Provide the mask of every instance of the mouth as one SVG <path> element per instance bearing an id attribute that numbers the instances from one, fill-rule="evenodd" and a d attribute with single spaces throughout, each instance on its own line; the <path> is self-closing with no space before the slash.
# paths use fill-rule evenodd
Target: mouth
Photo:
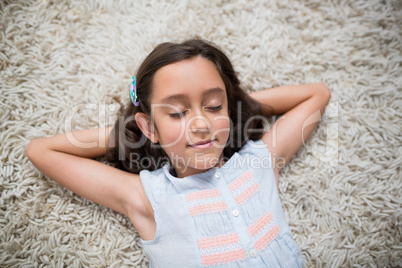
<path id="1" fill-rule="evenodd" d="M 189 144 L 188 147 L 196 149 L 206 149 L 212 147 L 214 142 L 216 142 L 216 140 L 207 140 L 205 141 L 201 141 L 193 144 Z"/>

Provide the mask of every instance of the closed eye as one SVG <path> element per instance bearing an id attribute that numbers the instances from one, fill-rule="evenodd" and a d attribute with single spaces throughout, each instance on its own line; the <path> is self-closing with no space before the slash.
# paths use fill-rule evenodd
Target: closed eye
<path id="1" fill-rule="evenodd" d="M 222 109 L 222 105 L 218 105 L 220 106 L 208 107 L 206 108 L 209 110 L 214 111 L 218 111 Z"/>
<path id="2" fill-rule="evenodd" d="M 182 112 L 169 114 L 170 117 L 175 118 L 179 118 L 183 117 L 186 112 L 186 111 Z"/>

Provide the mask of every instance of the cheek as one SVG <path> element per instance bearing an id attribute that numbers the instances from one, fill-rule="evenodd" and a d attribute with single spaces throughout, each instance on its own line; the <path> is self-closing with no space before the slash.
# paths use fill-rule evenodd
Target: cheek
<path id="1" fill-rule="evenodd" d="M 173 120 L 164 118 L 166 119 L 164 120 L 160 120 L 160 122 L 157 122 L 159 138 L 161 145 L 168 144 L 172 146 L 177 143 L 179 143 L 182 138 L 184 135 L 184 128 L 185 124 L 184 120 Z"/>
<path id="2" fill-rule="evenodd" d="M 229 117 L 219 117 L 214 119 L 214 125 L 215 135 L 217 136 L 224 137 L 228 137 L 230 132 L 230 121 Z"/>

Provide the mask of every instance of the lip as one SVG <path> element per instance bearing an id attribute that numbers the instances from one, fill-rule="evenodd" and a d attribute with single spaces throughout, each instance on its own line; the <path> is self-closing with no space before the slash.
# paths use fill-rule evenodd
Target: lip
<path id="1" fill-rule="evenodd" d="M 213 143 L 217 140 L 207 140 L 205 141 L 201 141 L 193 144 L 187 145 L 190 147 L 196 149 L 205 149 L 209 148 L 213 146 Z"/>

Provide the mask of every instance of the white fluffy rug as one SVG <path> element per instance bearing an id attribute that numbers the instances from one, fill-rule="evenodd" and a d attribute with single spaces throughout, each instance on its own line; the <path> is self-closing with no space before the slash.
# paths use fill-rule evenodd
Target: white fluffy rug
<path id="1" fill-rule="evenodd" d="M 284 208 L 296 241 L 301 247 L 306 267 L 402 267 L 402 137 L 402 51 L 402 2 L 398 0 L 323 1 L 319 0 L 156 1 L 41 1 L 0 1 L 0 172 L 0 267 L 140 267 L 148 265 L 136 231 L 126 217 L 76 196 L 45 177 L 28 161 L 24 150 L 31 139 L 63 132 L 112 124 L 117 102 L 110 95 L 118 96 L 124 103 L 128 101 L 130 78 L 146 55 L 161 41 L 179 41 L 196 36 L 211 40 L 223 48 L 231 58 L 245 88 L 250 91 L 282 85 L 323 82 L 331 89 L 332 98 L 322 122 L 305 145 L 281 173 L 280 189 Z"/>

